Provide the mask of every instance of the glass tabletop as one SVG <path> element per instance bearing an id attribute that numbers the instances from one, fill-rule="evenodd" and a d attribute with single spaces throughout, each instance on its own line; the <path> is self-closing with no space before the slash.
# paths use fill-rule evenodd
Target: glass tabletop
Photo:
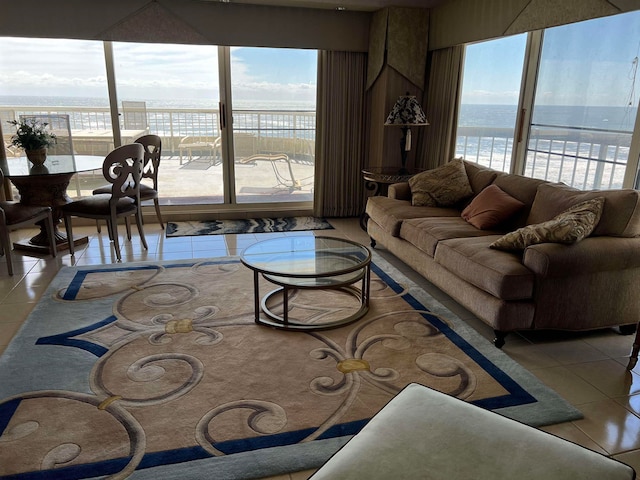
<path id="1" fill-rule="evenodd" d="M 60 174 L 67 174 L 102 169 L 105 156 L 81 155 L 48 155 L 43 167 L 35 167 L 28 161 L 26 157 L 19 157 L 7 158 L 6 164 L 1 166 L 6 177 L 21 177 Z"/>
<path id="2" fill-rule="evenodd" d="M 304 278 L 314 278 L 333 277 L 360 271 L 370 263 L 371 254 L 367 247 L 345 239 L 329 237 L 313 236 L 294 236 L 269 239 L 252 245 L 245 249 L 240 256 L 242 262 L 248 267 L 261 273 L 273 276 Z"/>

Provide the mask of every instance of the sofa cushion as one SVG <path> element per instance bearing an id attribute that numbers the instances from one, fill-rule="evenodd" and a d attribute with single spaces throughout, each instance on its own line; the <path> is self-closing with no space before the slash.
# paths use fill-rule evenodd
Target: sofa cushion
<path id="1" fill-rule="evenodd" d="M 502 173 L 500 172 L 493 183 L 507 193 L 525 204 L 525 207 L 512 217 L 505 225 L 507 231 L 516 229 L 526 225 L 530 210 L 536 196 L 538 187 L 547 181 L 517 175 Z"/>
<path id="2" fill-rule="evenodd" d="M 498 298 L 505 300 L 520 300 L 531 299 L 533 295 L 535 279 L 533 272 L 523 265 L 521 254 L 492 249 L 488 246 L 499 237 L 492 235 L 480 237 L 444 240 L 438 243 L 434 257 L 437 262 L 452 273 L 466 281 Z"/>
<path id="3" fill-rule="evenodd" d="M 400 233 L 400 228 L 403 220 L 412 218 L 431 217 L 459 217 L 460 211 L 456 209 L 452 209 L 435 207 L 415 207 L 408 201 L 393 199 L 382 196 L 375 196 L 369 198 L 366 205 L 366 214 L 381 227 L 393 236 L 398 237 Z"/>
<path id="4" fill-rule="evenodd" d="M 553 243 L 572 244 L 582 240 L 593 232 L 600 219 L 605 199 L 598 197 L 578 204 L 559 214 L 551 220 L 538 224 L 529 225 L 505 235 L 492 244 L 491 248 L 506 250 L 523 250 L 528 246 L 543 243 Z"/>
<path id="5" fill-rule="evenodd" d="M 508 194 L 495 185 L 489 185 L 476 196 L 467 207 L 463 210 L 461 215 L 463 219 L 478 229 L 486 230 L 494 228 L 501 224 L 525 206 L 523 203 Z"/>
<path id="6" fill-rule="evenodd" d="M 415 206 L 431 206 L 450 207 L 473 195 L 473 191 L 471 188 L 462 159 L 454 159 L 449 162 L 437 168 L 420 173 L 414 176 L 409 180 L 412 196 L 412 204 Z"/>
<path id="7" fill-rule="evenodd" d="M 458 216 L 454 217 L 438 218 L 422 218 L 410 219 L 403 221 L 400 230 L 400 237 L 408 241 L 413 245 L 433 258 L 438 242 L 443 240 L 455 238 L 463 238 L 481 236 L 494 235 L 499 232 L 493 232 L 486 230 L 480 230 L 471 225 Z"/>
<path id="8" fill-rule="evenodd" d="M 605 197 L 605 203 L 600 221 L 593 233 L 594 237 L 604 235 L 626 237 L 640 236 L 640 192 L 630 189 L 581 191 L 562 184 L 540 184 L 528 218 L 527 223 L 532 224 L 541 223 L 551 219 L 571 206 L 589 199 L 600 197 Z"/>

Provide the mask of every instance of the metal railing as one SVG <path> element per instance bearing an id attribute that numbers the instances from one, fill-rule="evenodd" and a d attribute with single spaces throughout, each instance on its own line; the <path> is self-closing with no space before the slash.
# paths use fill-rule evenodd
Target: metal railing
<path id="1" fill-rule="evenodd" d="M 535 124 L 531 129 L 527 151 L 524 175 L 556 182 L 561 182 L 579 189 L 609 189 L 622 188 L 632 136 L 632 132 L 586 128 L 558 126 Z M 456 155 L 462 155 L 465 159 L 502 171 L 510 171 L 514 137 L 514 130 L 510 128 L 472 127 L 457 127 Z"/>
<path id="2" fill-rule="evenodd" d="M 261 145 L 272 144 L 274 138 L 294 139 L 293 145 L 299 144 L 298 151 L 288 152 L 294 155 L 298 154 L 306 160 L 314 153 L 310 148 L 315 140 L 316 115 L 314 111 L 236 110 L 233 114 L 234 132 L 248 134 L 257 138 L 256 146 L 259 150 Z M 170 155 L 178 154 L 180 141 L 185 137 L 217 138 L 220 134 L 219 110 L 215 109 L 191 108 L 180 108 L 174 109 L 145 107 L 149 131 L 162 137 L 163 141 L 163 152 Z M 72 132 L 91 130 L 112 132 L 112 125 L 109 107 L 78 107 L 74 106 L 50 107 L 34 107 L 26 106 L 14 107 L 0 106 L 0 119 L 2 123 L 5 140 L 12 134 L 6 127 L 6 121 L 17 119 L 22 115 L 65 114 L 69 115 Z M 74 140 L 75 148 L 83 149 L 82 141 Z M 120 128 L 127 128 L 121 115 Z"/>

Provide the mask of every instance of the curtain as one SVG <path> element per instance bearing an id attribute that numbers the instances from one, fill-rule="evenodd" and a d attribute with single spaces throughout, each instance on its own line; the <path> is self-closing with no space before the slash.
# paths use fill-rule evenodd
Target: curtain
<path id="1" fill-rule="evenodd" d="M 364 207 L 365 191 L 361 173 L 365 159 L 366 118 L 365 91 L 367 57 L 366 53 L 350 52 L 320 51 L 318 63 L 317 112 L 315 170 L 314 215 L 321 217 L 341 217 L 358 216 Z"/>
<path id="2" fill-rule="evenodd" d="M 416 166 L 426 169 L 431 169 L 450 161 L 455 155 L 456 132 L 458 113 L 458 99 L 461 86 L 461 74 L 463 62 L 464 46 L 456 46 L 430 52 L 428 67 L 427 85 L 425 87 L 425 112 L 430 125 L 422 128 L 426 129 L 417 144 L 417 155 Z"/>

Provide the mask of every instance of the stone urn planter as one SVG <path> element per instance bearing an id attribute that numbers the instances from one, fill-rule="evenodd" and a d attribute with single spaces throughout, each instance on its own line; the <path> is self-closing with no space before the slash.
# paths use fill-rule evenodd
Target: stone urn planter
<path id="1" fill-rule="evenodd" d="M 39 167 L 43 165 L 46 160 L 47 156 L 47 147 L 37 149 L 29 150 L 25 150 L 27 158 L 34 166 Z"/>

